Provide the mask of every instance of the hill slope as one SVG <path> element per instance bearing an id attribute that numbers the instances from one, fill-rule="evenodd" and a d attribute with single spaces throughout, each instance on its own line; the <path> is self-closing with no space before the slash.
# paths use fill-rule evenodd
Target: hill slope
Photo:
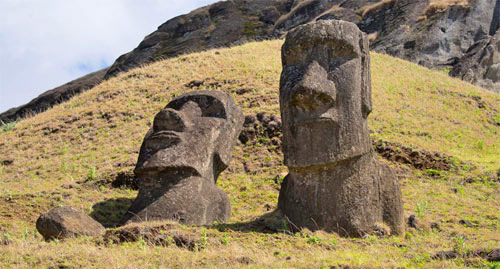
<path id="1" fill-rule="evenodd" d="M 296 26 L 319 20 L 337 19 L 353 22 L 370 36 L 372 50 L 415 62 L 424 66 L 441 69 L 445 68 L 452 69 L 451 75 L 493 91 L 500 92 L 500 64 L 498 56 L 500 52 L 500 0 L 473 1 L 469 0 L 347 0 L 232 0 L 216 2 L 171 19 L 159 26 L 157 30 L 146 36 L 133 51 L 123 54 L 107 69 L 77 80 L 77 85 L 64 85 L 53 90 L 56 94 L 49 92 L 27 104 L 0 114 L 0 119 L 7 123 L 44 110 L 55 104 L 68 99 L 75 94 L 94 86 L 95 81 L 101 81 L 117 74 L 142 65 L 187 53 L 197 52 L 213 48 L 232 46 L 254 40 L 275 39 L 281 37 Z"/>
<path id="2" fill-rule="evenodd" d="M 373 236 L 362 240 L 343 239 L 334 234 L 316 233 L 288 234 L 271 212 L 276 208 L 280 180 L 286 172 L 279 146 L 279 138 L 260 133 L 256 138 L 236 147 L 231 165 L 220 177 L 219 185 L 230 197 L 232 208 L 230 223 L 204 227 L 163 226 L 157 234 L 167 234 L 172 229 L 196 239 L 198 251 L 190 251 L 172 244 L 166 247 L 152 246 L 146 235 L 131 243 L 115 244 L 92 238 L 81 238 L 60 242 L 44 243 L 34 228 L 34 223 L 39 214 L 57 205 L 70 205 L 80 208 L 108 227 L 114 227 L 138 193 L 130 188 L 131 176 L 141 142 L 155 115 L 174 96 L 199 88 L 216 89 L 231 93 L 246 115 L 262 112 L 279 115 L 278 88 L 281 69 L 280 56 L 281 41 L 265 41 L 228 49 L 220 49 L 173 58 L 123 73 L 72 99 L 46 112 L 20 122 L 14 126 L 5 126 L 0 134 L 0 228 L 3 238 L 0 248 L 0 263 L 4 266 L 65 266 L 126 267 L 167 266 L 171 267 L 300 266 L 329 266 L 347 264 L 371 267 L 406 266 L 451 267 L 467 264 L 481 266 L 490 264 L 484 259 L 477 257 L 461 258 L 450 260 L 435 260 L 430 257 L 439 250 L 453 250 L 464 253 L 481 248 L 489 250 L 500 246 L 500 195 L 497 171 L 500 167 L 500 96 L 440 73 L 385 55 L 372 53 L 373 101 L 374 110 L 370 118 L 372 137 L 380 151 L 396 162 L 389 163 L 399 172 L 403 191 L 405 215 L 417 215 L 420 229 L 409 228 L 406 238 L 378 238 Z M 406 162 L 401 154 L 407 151 L 416 153 L 419 157 L 446 162 L 445 166 L 430 166 L 420 170 L 412 161 Z"/>

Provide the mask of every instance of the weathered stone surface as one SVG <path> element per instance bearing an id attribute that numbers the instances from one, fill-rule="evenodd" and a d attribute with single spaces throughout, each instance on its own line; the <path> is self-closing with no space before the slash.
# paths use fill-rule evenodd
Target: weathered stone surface
<path id="1" fill-rule="evenodd" d="M 495 35 L 481 40 L 475 43 L 451 70 L 450 75 L 491 90 L 500 93 L 500 30 L 497 30 Z"/>
<path id="2" fill-rule="evenodd" d="M 280 103 L 283 131 L 283 147 L 285 163 L 289 168 L 289 173 L 282 184 L 278 206 L 295 226 L 336 232 L 345 236 L 361 236 L 374 232 L 380 224 L 385 223 L 390 227 L 392 234 L 402 234 L 405 226 L 403 216 L 401 192 L 396 176 L 388 166 L 377 161 L 372 150 L 368 129 L 367 118 L 372 109 L 371 94 L 369 46 L 367 36 L 359 30 L 355 24 L 343 21 L 330 20 L 317 22 L 298 27 L 289 32 L 282 50 L 283 69 L 280 85 Z"/>
<path id="3" fill-rule="evenodd" d="M 178 221 L 182 223 L 201 225 L 226 221 L 230 215 L 230 205 L 227 195 L 216 186 L 217 177 L 228 165 L 232 157 L 232 152 L 243 123 L 243 115 L 240 109 L 228 94 L 216 91 L 196 91 L 181 96 L 173 100 L 161 111 L 155 117 L 153 126 L 146 135 L 142 144 L 135 172 L 139 186 L 139 192 L 138 196 L 123 219 L 123 223 L 168 219 Z"/>
<path id="4" fill-rule="evenodd" d="M 36 223 L 36 227 L 45 240 L 62 239 L 83 235 L 92 236 L 101 235 L 105 233 L 105 228 L 99 223 L 87 215 L 80 211 L 71 207 L 57 207 L 44 214 L 39 217 Z"/>

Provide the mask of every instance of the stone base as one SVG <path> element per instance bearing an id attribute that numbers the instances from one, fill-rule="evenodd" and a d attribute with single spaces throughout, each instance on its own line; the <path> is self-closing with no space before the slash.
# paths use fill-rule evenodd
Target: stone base
<path id="1" fill-rule="evenodd" d="M 127 224 L 133 222 L 138 222 L 160 220 L 173 220 L 183 224 L 202 225 L 207 225 L 211 224 L 215 221 L 222 223 L 228 220 L 230 216 L 230 203 L 226 194 L 213 183 L 201 177 L 189 177 L 181 180 L 170 185 L 166 185 L 158 180 L 153 185 L 151 179 L 139 179 L 144 183 L 136 199 L 127 213 L 123 218 L 122 223 Z M 144 182 L 150 182 L 146 185 Z"/>
<path id="2" fill-rule="evenodd" d="M 323 230 L 329 232 L 335 232 L 343 236 L 358 237 L 379 232 L 380 227 L 388 226 L 391 234 L 400 235 L 404 233 L 404 220 L 400 187 L 395 174 L 389 167 L 375 159 L 373 153 L 369 153 L 362 156 L 331 165 L 295 169 L 291 168 L 289 173 L 282 184 L 279 198 L 278 207 L 289 219 L 291 228 L 307 228 L 311 230 Z"/>

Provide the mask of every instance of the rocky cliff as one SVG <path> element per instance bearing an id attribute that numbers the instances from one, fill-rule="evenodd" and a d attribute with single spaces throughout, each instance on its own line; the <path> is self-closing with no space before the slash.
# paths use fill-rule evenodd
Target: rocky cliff
<path id="1" fill-rule="evenodd" d="M 428 67 L 451 70 L 450 74 L 494 91 L 500 92 L 500 60 L 498 36 L 500 21 L 500 0 L 321 0 L 232 0 L 218 2 L 172 19 L 159 26 L 157 30 L 144 38 L 136 49 L 119 57 L 109 69 L 83 77 L 90 81 L 88 85 L 81 85 L 78 91 L 68 89 L 67 93 L 61 95 L 62 85 L 54 96 L 48 92 L 42 95 L 47 102 L 41 102 L 36 99 L 24 106 L 10 110 L 0 115 L 0 119 L 7 122 L 26 115 L 26 110 L 35 113 L 44 110 L 56 103 L 65 100 L 75 94 L 123 71 L 161 59 L 217 47 L 231 46 L 253 40 L 281 38 L 287 31 L 299 25 L 317 20 L 337 19 L 350 21 L 356 23 L 362 31 L 368 33 L 371 41 L 371 49 L 415 62 Z"/>

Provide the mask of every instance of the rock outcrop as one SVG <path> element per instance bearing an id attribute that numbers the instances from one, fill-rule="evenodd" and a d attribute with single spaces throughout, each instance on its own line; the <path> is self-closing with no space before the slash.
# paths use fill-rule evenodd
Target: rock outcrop
<path id="1" fill-rule="evenodd" d="M 62 239 L 83 235 L 90 236 L 95 236 L 105 234 L 105 228 L 99 223 L 87 215 L 80 211 L 71 207 L 57 207 L 44 214 L 39 217 L 36 223 L 36 227 L 39 233 L 43 236 L 45 240 Z"/>
<path id="2" fill-rule="evenodd" d="M 284 180 L 280 189 L 278 208 L 287 216 L 293 227 L 306 227 L 312 230 L 322 230 L 339 233 L 344 236 L 360 236 L 376 233 L 401 235 L 404 231 L 404 224 L 401 191 L 395 173 L 386 165 L 377 160 L 371 146 L 367 118 L 372 110 L 369 45 L 368 38 L 352 23 L 335 20 L 329 20 L 306 24 L 289 32 L 282 50 L 283 70 L 280 83 L 280 105 L 282 121 L 284 162 L 289 169 L 289 173 Z M 384 224 L 389 225 L 390 231 L 384 229 Z"/>
<path id="3" fill-rule="evenodd" d="M 482 87 L 491 89 L 496 92 L 500 93 L 500 29 L 494 36 L 483 39 L 475 43 L 451 70 L 450 75 L 454 76 L 471 83 L 478 85 Z"/>
<path id="4" fill-rule="evenodd" d="M 497 67 L 500 62 L 497 58 L 490 57 L 495 46 L 494 36 L 498 32 L 500 13 L 500 0 L 485 0 L 451 3 L 447 6 L 440 6 L 436 4 L 430 4 L 426 1 L 398 0 L 382 1 L 386 4 L 368 10 L 363 15 L 363 20 L 358 24 L 360 29 L 374 37 L 370 45 L 373 50 L 411 61 L 430 68 L 445 69 L 455 69 L 450 75 L 462 78 L 469 82 L 493 91 L 498 91 L 497 86 L 492 83 L 491 77 L 499 77 Z M 471 67 L 477 59 L 481 61 L 481 67 L 475 66 Z M 484 70 L 491 70 L 489 75 L 484 74 Z"/>
<path id="5" fill-rule="evenodd" d="M 217 179 L 220 173 L 226 169 L 232 157 L 232 153 L 243 123 L 243 115 L 240 109 L 229 95 L 218 91 L 196 91 L 181 96 L 173 100 L 161 111 L 155 117 L 153 126 L 147 134 L 141 147 L 137 164 L 135 170 L 139 187 L 139 194 L 123 219 L 122 223 L 137 222 L 155 220 L 173 220 L 185 224 L 203 225 L 218 222 L 224 222 L 230 217 L 230 203 L 226 194 L 216 186 Z"/>
<path id="6" fill-rule="evenodd" d="M 119 57 L 110 68 L 97 75 L 90 76 L 98 82 L 135 67 L 162 59 L 213 48 L 242 44 L 247 41 L 280 38 L 288 31 L 300 25 L 314 21 L 335 19 L 353 22 L 363 31 L 369 34 L 373 50 L 415 62 L 430 68 L 451 69 L 459 63 L 467 62 L 467 55 L 476 48 L 484 46 L 499 29 L 500 21 L 500 0 L 444 1 L 435 3 L 428 0 L 303 0 L 233 0 L 218 2 L 195 10 L 188 14 L 176 17 L 159 26 L 157 30 L 144 38 L 136 49 Z M 28 105 L 13 109 L 0 115 L 0 119 L 6 122 L 22 117 L 27 112 L 37 113 L 49 107 L 35 99 Z M 491 90 L 497 89 L 490 77 L 498 77 L 496 61 L 486 67 L 491 72 L 486 76 L 477 68 L 465 68 L 473 73 L 474 83 Z M 67 99 L 80 91 L 74 91 L 64 85 L 59 90 L 67 89 L 68 93 L 53 97 L 53 104 Z M 83 80 L 81 90 L 91 88 L 96 83 Z M 451 74 L 461 77 L 461 72 L 456 71 Z"/>
<path id="7" fill-rule="evenodd" d="M 219 2 L 173 19 L 160 26 L 158 30 L 146 37 L 135 50 L 120 57 L 109 70 L 105 77 L 111 76 L 119 72 L 149 62 L 178 55 L 184 53 L 237 44 L 248 41 L 281 37 L 290 30 L 300 25 L 314 21 L 335 19 L 349 21 L 357 24 L 360 29 L 370 35 L 373 50 L 415 62 L 430 68 L 452 68 L 478 42 L 487 41 L 496 33 L 500 23 L 500 0 L 456 1 L 442 5 L 431 3 L 427 0 L 358 0 L 354 1 L 328 0 L 289 1 L 281 0 L 264 1 L 260 0 L 248 1 L 240 0 Z M 484 82 L 480 70 L 472 69 L 477 78 L 476 84 L 491 89 L 490 84 Z"/>
<path id="8" fill-rule="evenodd" d="M 275 21 L 287 11 L 288 0 L 256 0 L 252 1 L 236 0 L 234 1 L 223 1 L 197 9 L 188 14 L 176 17 L 159 26 L 157 30 L 149 35 L 133 51 L 119 57 L 110 68 L 106 75 L 107 78 L 113 76 L 118 73 L 158 59 L 173 57 L 183 53 L 200 51 L 212 48 L 228 46 L 245 42 L 249 40 L 259 40 L 278 36 L 272 33 Z"/>

